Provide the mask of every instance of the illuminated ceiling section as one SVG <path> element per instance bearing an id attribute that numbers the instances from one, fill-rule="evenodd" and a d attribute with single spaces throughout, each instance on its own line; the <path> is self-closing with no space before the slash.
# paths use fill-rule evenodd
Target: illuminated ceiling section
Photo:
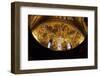
<path id="1" fill-rule="evenodd" d="M 84 41 L 87 34 L 87 23 L 85 19 L 87 18 L 83 17 L 76 17 L 60 16 L 39 16 L 29 15 L 28 20 L 29 18 L 29 26 L 32 32 L 33 37 L 35 38 L 37 42 L 38 42 L 44 47 L 51 49 L 53 51 L 68 51 L 72 49 L 77 47 L 78 46 Z"/>

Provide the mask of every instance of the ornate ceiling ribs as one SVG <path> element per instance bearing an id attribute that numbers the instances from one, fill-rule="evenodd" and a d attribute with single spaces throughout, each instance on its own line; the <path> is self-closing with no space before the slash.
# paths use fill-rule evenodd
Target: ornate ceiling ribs
<path id="1" fill-rule="evenodd" d="M 34 29 L 33 28 L 38 26 L 36 25 L 43 21 L 50 19 L 59 19 L 59 20 L 67 22 L 69 24 L 71 24 L 78 28 L 83 34 L 84 35 L 86 35 L 87 31 L 87 29 L 88 29 L 85 21 L 83 20 L 86 18 L 82 17 L 76 17 L 62 16 L 39 16 L 33 15 L 29 15 L 30 17 L 29 18 L 31 19 L 28 19 L 32 22 L 29 22 L 30 24 L 29 23 L 30 29 Z"/>

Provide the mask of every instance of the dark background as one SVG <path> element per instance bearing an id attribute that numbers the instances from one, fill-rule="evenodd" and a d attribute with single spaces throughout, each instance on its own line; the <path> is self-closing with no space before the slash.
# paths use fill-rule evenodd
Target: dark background
<path id="1" fill-rule="evenodd" d="M 88 40 L 86 36 L 86 38 L 83 42 L 82 44 L 81 44 L 77 47 L 71 50 L 67 51 L 62 51 L 64 52 L 58 51 L 53 51 L 49 49 L 42 46 L 41 45 L 41 44 L 36 41 L 33 36 L 29 28 L 28 31 L 28 60 L 43 60 L 58 59 L 70 59 L 83 58 L 87 58 L 88 56 L 88 46 L 87 48 L 88 44 L 87 41 L 88 43 L 87 39 Z"/>

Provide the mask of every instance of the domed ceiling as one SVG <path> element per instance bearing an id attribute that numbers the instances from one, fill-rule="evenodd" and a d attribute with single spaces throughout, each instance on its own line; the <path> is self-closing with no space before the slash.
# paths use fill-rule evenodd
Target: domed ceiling
<path id="1" fill-rule="evenodd" d="M 29 24 L 28 24 L 33 36 L 38 43 L 44 47 L 49 49 L 53 51 L 70 51 L 70 50 L 75 48 L 79 46 L 85 39 L 87 35 L 87 18 L 85 17 L 77 17 L 61 16 L 43 16 L 29 15 L 28 18 Z"/>

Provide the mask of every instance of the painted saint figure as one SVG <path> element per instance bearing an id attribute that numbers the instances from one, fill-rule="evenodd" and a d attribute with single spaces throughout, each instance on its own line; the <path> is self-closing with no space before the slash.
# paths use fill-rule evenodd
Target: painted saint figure
<path id="1" fill-rule="evenodd" d="M 67 43 L 67 48 L 69 51 L 72 47 L 70 43 Z"/>
<path id="2" fill-rule="evenodd" d="M 57 41 L 57 50 L 62 50 L 62 46 L 63 38 L 60 36 Z"/>
<path id="3" fill-rule="evenodd" d="M 52 46 L 52 39 L 50 39 L 48 43 L 48 48 L 51 48 Z"/>

